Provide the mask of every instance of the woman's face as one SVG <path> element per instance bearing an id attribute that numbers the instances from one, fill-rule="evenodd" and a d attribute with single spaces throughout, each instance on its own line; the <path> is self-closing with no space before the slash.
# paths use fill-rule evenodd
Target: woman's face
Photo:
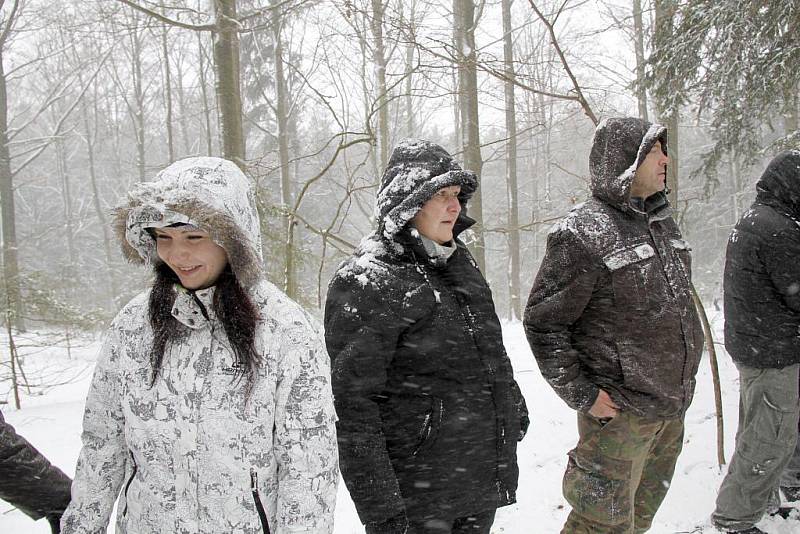
<path id="1" fill-rule="evenodd" d="M 213 241 L 207 232 L 192 226 L 154 229 L 158 257 L 174 271 L 185 288 L 194 290 L 206 288 L 214 285 L 228 263 L 227 255 L 224 249 Z"/>
<path id="2" fill-rule="evenodd" d="M 424 204 L 411 221 L 414 227 L 424 236 L 440 244 L 449 243 L 453 238 L 453 228 L 461 210 L 461 206 L 458 199 L 461 188 L 458 184 L 443 188 L 436 192 L 431 199 Z"/>

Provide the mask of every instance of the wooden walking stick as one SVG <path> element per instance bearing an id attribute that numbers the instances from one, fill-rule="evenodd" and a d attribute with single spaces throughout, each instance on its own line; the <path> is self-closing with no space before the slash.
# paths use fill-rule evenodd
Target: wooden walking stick
<path id="1" fill-rule="evenodd" d="M 716 411 L 717 431 L 717 452 L 718 466 L 721 467 L 726 464 L 724 449 L 724 428 L 722 400 L 718 365 L 711 327 L 703 305 L 693 284 L 691 286 L 692 298 L 700 317 L 703 329 L 706 347 L 707 347 L 711 369 Z"/>

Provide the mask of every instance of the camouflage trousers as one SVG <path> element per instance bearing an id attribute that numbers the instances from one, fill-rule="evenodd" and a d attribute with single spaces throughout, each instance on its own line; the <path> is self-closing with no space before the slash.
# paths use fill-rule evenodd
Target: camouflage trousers
<path id="1" fill-rule="evenodd" d="M 572 508 L 561 534 L 619 534 L 642 533 L 648 530 L 669 486 L 682 445 L 684 426 L 682 419 L 649 420 L 621 411 L 618 416 L 605 423 L 582 413 L 578 414 L 579 441 L 575 449 L 569 452 L 569 461 L 563 481 L 563 493 Z"/>
<path id="2" fill-rule="evenodd" d="M 794 454 L 798 428 L 799 405 L 798 378 L 800 363 L 780 369 L 761 369 L 739 366 L 740 388 L 739 426 L 737 430 L 735 452 L 730 461 L 728 471 L 721 485 L 712 519 L 715 525 L 732 531 L 749 529 L 766 513 L 778 508 L 780 501 L 778 489 L 785 468 Z"/>

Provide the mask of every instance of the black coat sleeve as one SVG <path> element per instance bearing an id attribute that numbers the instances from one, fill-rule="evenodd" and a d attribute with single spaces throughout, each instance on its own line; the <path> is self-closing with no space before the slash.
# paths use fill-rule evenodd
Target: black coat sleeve
<path id="1" fill-rule="evenodd" d="M 71 480 L 61 470 L 54 466 L 26 440 L 17 434 L 13 427 L 5 421 L 0 411 L 0 498 L 15 506 L 35 520 L 47 516 L 56 517 L 61 515 L 70 501 Z"/>
<path id="2" fill-rule="evenodd" d="M 329 288 L 325 311 L 325 334 L 327 349 L 332 361 L 332 384 L 338 420 L 337 427 L 341 472 L 362 522 L 374 524 L 405 515 L 405 508 L 398 482 L 387 451 L 378 402 L 386 387 L 387 370 L 393 359 L 399 338 L 408 325 L 391 307 L 391 296 L 378 292 L 369 281 L 364 285 L 356 278 L 336 275 Z"/>
<path id="3" fill-rule="evenodd" d="M 572 408 L 579 411 L 588 411 L 597 397 L 599 390 L 582 372 L 581 355 L 571 343 L 571 326 L 578 321 L 592 296 L 595 284 L 601 273 L 586 249 L 570 231 L 558 230 L 548 236 L 547 249 L 530 294 L 525 310 L 523 323 L 527 338 L 542 374 L 558 395 Z"/>

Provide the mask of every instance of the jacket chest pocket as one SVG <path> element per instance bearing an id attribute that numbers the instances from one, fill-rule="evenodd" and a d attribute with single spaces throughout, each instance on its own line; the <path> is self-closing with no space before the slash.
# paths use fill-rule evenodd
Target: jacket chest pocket
<path id="1" fill-rule="evenodd" d="M 638 243 L 613 252 L 603 257 L 603 261 L 611 276 L 614 296 L 616 306 L 630 312 L 639 312 L 650 314 L 658 311 L 669 298 L 666 289 L 661 265 L 661 261 L 652 245 L 648 243 Z"/>

